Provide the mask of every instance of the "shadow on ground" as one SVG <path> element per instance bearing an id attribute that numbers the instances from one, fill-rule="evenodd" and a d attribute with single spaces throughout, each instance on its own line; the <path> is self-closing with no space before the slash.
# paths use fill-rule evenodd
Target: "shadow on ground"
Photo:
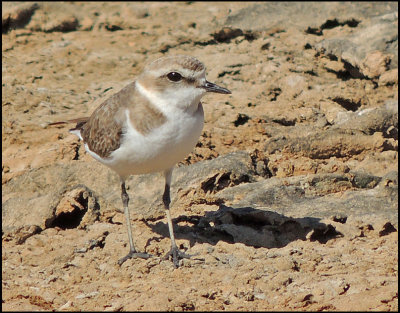
<path id="1" fill-rule="evenodd" d="M 319 218 L 312 217 L 294 218 L 285 216 L 269 210 L 246 207 L 235 208 L 223 205 L 220 205 L 218 211 L 206 212 L 204 216 L 188 216 L 182 215 L 173 219 L 175 235 L 176 239 L 182 239 L 189 240 L 191 248 L 196 243 L 208 243 L 214 245 L 220 241 L 224 241 L 228 243 L 242 243 L 248 246 L 271 248 L 278 248 L 286 246 L 290 242 L 298 240 L 306 240 L 317 241 L 321 243 L 325 243 L 329 240 L 342 235 L 332 225 L 321 223 Z M 144 221 L 147 226 L 151 228 L 153 232 L 165 237 L 169 237 L 168 226 L 166 223 L 158 222 L 154 224 Z M 153 240 L 158 240 L 154 238 L 148 240 L 147 246 Z"/>

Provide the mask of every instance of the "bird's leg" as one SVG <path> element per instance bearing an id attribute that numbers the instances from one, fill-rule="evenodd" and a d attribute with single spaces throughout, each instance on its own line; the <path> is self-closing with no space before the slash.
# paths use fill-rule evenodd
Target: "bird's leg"
<path id="1" fill-rule="evenodd" d="M 130 245 L 130 249 L 129 253 L 118 261 L 118 264 L 121 265 L 127 260 L 131 258 L 141 258 L 146 259 L 152 256 L 150 254 L 137 252 L 134 246 L 133 241 L 132 230 L 128 205 L 129 201 L 129 197 L 126 191 L 125 184 L 125 180 L 121 181 L 121 189 L 122 191 L 121 195 L 122 201 L 124 208 L 124 210 L 128 232 L 129 243 Z"/>
<path id="2" fill-rule="evenodd" d="M 165 255 L 164 259 L 168 259 L 172 255 L 172 260 L 175 268 L 178 268 L 179 264 L 179 259 L 185 258 L 189 258 L 193 255 L 186 254 L 178 249 L 175 240 L 172 221 L 169 208 L 170 202 L 170 189 L 172 174 L 172 168 L 164 172 L 165 178 L 165 188 L 163 196 L 163 202 L 168 224 L 169 231 L 171 242 L 171 248 L 169 252 Z"/>

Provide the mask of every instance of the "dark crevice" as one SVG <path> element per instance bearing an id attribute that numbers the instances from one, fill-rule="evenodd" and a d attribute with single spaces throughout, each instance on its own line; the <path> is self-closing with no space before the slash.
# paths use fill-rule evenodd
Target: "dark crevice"
<path id="1" fill-rule="evenodd" d="M 62 229 L 68 229 L 77 228 L 81 224 L 83 217 L 87 214 L 88 210 L 95 212 L 99 211 L 99 205 L 96 199 L 93 200 L 93 196 L 91 192 L 87 191 L 87 189 L 83 189 L 81 190 L 73 190 L 68 193 L 64 196 L 70 204 L 72 208 L 70 208 L 64 211 L 57 213 L 57 208 L 55 215 L 53 219 L 46 222 L 46 228 L 58 227 Z M 71 200 L 67 199 L 72 196 Z"/>
<path id="2" fill-rule="evenodd" d="M 235 121 L 234 122 L 234 126 L 237 127 L 241 125 L 243 125 L 247 123 L 250 118 L 248 115 L 239 113 Z"/>
<path id="3" fill-rule="evenodd" d="M 79 150 L 80 146 L 78 145 L 76 145 L 75 149 L 74 147 L 75 154 L 73 160 L 79 160 Z"/>
<path id="4" fill-rule="evenodd" d="M 123 30 L 123 28 L 117 25 L 107 25 L 109 24 L 105 25 L 105 29 L 112 32 L 116 31 Z"/>
<path id="5" fill-rule="evenodd" d="M 109 233 L 110 232 L 106 231 L 101 238 L 97 239 L 93 239 L 89 240 L 88 245 L 88 249 L 91 250 L 95 248 L 95 247 L 104 248 L 105 244 L 105 240 Z"/>
<path id="6" fill-rule="evenodd" d="M 336 97 L 332 99 L 332 100 L 337 103 L 344 108 L 349 111 L 353 111 L 353 112 L 357 111 L 360 107 L 361 105 L 361 101 L 356 102 L 349 100 L 351 99 L 347 99 L 340 97 Z"/>
<path id="7" fill-rule="evenodd" d="M 354 28 L 361 22 L 353 18 L 345 21 L 343 22 L 339 22 L 336 18 L 332 20 L 328 20 L 319 27 L 309 27 L 304 31 L 308 34 L 311 34 L 319 36 L 323 36 L 323 30 L 326 29 L 332 29 L 336 27 L 348 25 L 347 26 Z"/>
<path id="8" fill-rule="evenodd" d="M 249 177 L 248 175 L 244 175 L 237 177 L 232 177 L 232 173 L 230 172 L 220 174 L 216 174 L 204 181 L 201 185 L 201 189 L 206 193 L 210 192 L 213 193 L 217 192 L 223 189 L 228 187 L 237 185 L 243 182 L 249 182 Z"/>
<path id="9" fill-rule="evenodd" d="M 282 90 L 278 87 L 274 88 L 273 88 L 269 90 L 268 96 L 270 101 L 276 101 L 278 97 L 282 92 Z"/>
<path id="10" fill-rule="evenodd" d="M 28 7 L 20 10 L 19 11 L 14 19 L 10 14 L 7 18 L 2 18 L 2 33 L 5 34 L 14 29 L 24 28 L 31 20 L 32 17 L 35 11 L 39 8 L 38 4 L 34 3 Z"/>
<path id="11" fill-rule="evenodd" d="M 219 74 L 218 77 L 218 78 L 223 77 L 227 74 L 232 75 L 236 75 L 240 74 L 240 70 L 236 70 L 234 71 L 225 71 Z"/>
<path id="12" fill-rule="evenodd" d="M 397 229 L 389 222 L 388 222 L 382 227 L 384 228 L 380 231 L 379 232 L 379 236 L 385 236 L 393 232 L 397 232 Z"/>
<path id="13" fill-rule="evenodd" d="M 194 45 L 202 46 L 213 45 L 217 44 L 217 41 L 213 39 L 206 41 L 196 41 L 195 40 Z"/>
<path id="14" fill-rule="evenodd" d="M 347 220 L 348 217 L 347 216 L 335 215 L 337 216 L 333 216 L 332 219 L 335 222 L 342 223 L 340 224 L 345 224 Z"/>
<path id="15" fill-rule="evenodd" d="M 347 71 L 335 71 L 330 69 L 326 69 L 327 71 L 327 72 L 335 74 L 337 78 L 343 81 L 347 81 L 352 78 L 351 74 Z"/>
<path id="16" fill-rule="evenodd" d="M 65 230 L 66 229 L 70 229 L 77 228 L 81 222 L 83 217 L 85 214 L 87 210 L 81 210 L 77 207 L 75 207 L 75 209 L 71 212 L 63 212 L 58 215 L 54 220 L 50 226 L 51 227 L 58 227 Z"/>
<path id="17" fill-rule="evenodd" d="M 352 65 L 348 62 L 342 59 L 342 61 L 346 70 L 353 78 L 362 79 L 367 79 L 367 77 L 362 74 L 360 70 Z"/>
<path id="18" fill-rule="evenodd" d="M 296 121 L 294 120 L 288 120 L 283 118 L 281 119 L 273 119 L 272 121 L 275 123 L 279 124 L 283 126 L 294 126 L 296 125 Z"/>
<path id="19" fill-rule="evenodd" d="M 310 241 L 317 241 L 323 244 L 325 244 L 331 239 L 343 236 L 340 232 L 336 231 L 336 230 L 333 226 L 328 224 L 327 227 L 321 228 L 320 229 L 316 228 L 314 229 L 312 234 L 310 237 Z"/>

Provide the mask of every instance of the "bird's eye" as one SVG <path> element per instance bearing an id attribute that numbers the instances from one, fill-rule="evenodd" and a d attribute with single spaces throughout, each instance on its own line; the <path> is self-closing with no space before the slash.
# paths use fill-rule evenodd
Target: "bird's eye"
<path id="1" fill-rule="evenodd" d="M 169 72 L 171 73 L 167 74 L 167 78 L 171 81 L 176 82 L 180 81 L 182 79 L 182 75 L 180 73 L 176 72 Z"/>

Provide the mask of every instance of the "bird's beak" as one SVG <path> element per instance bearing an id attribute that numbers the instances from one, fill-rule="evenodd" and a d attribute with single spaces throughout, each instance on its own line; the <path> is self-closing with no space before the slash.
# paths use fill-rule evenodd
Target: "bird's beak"
<path id="1" fill-rule="evenodd" d="M 206 81 L 204 85 L 201 87 L 203 88 L 208 92 L 212 92 L 224 94 L 231 94 L 231 91 L 225 88 L 219 86 L 213 83 Z"/>

